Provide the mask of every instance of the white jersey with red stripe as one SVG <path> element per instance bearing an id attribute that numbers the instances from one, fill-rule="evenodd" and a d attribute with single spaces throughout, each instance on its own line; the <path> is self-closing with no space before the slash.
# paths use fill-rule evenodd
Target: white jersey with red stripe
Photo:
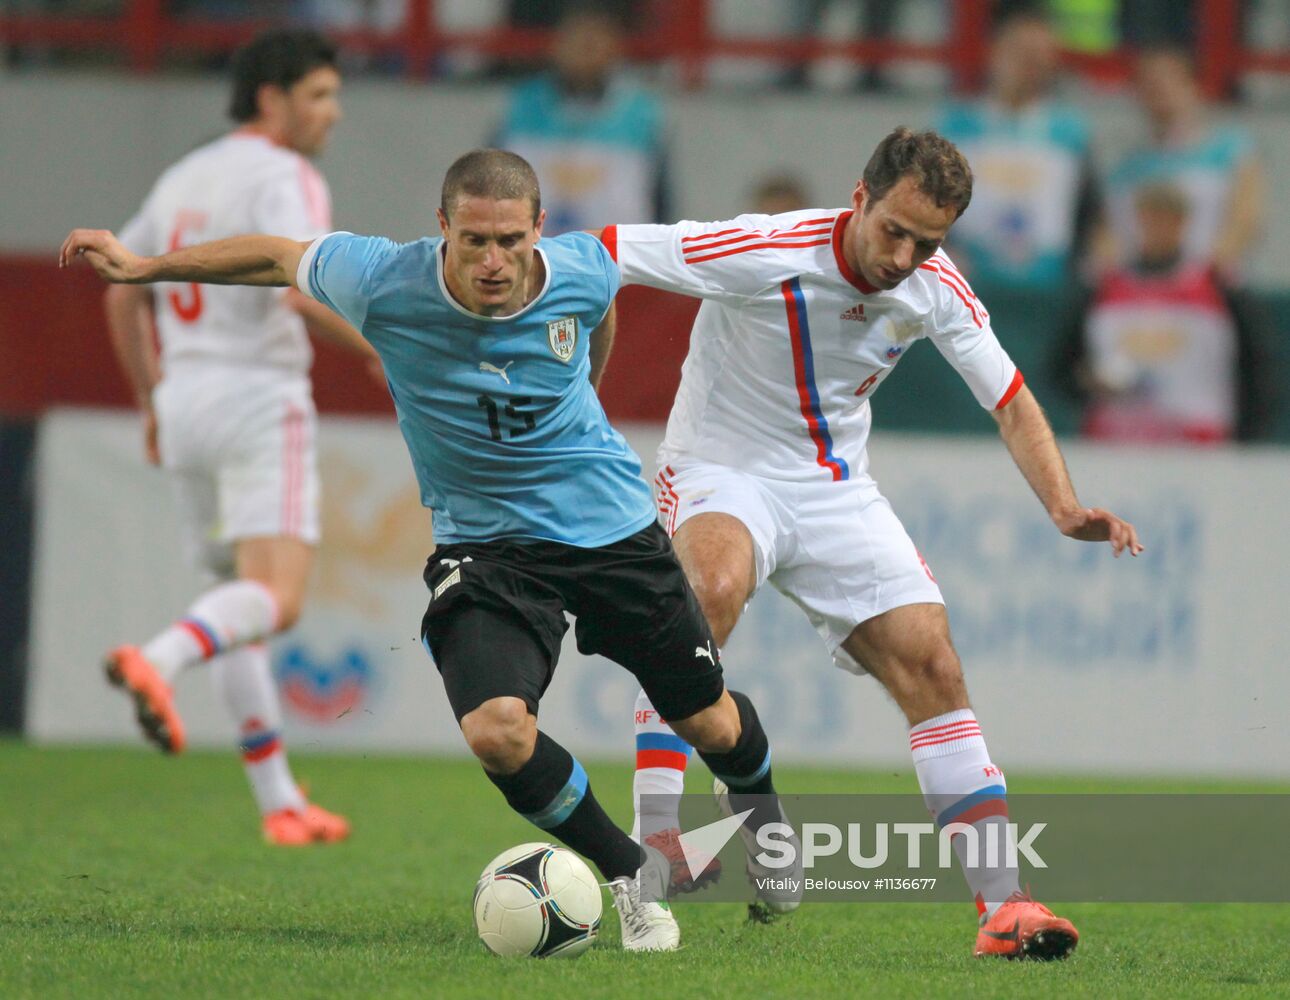
<path id="1" fill-rule="evenodd" d="M 994 335 L 985 309 L 946 255 L 938 252 L 895 289 L 878 291 L 851 270 L 842 253 L 842 236 L 852 211 L 813 209 L 772 216 L 748 214 L 726 222 L 609 226 L 602 237 L 619 264 L 624 284 L 641 284 L 702 298 L 680 384 L 659 455 L 660 466 L 692 459 L 733 466 L 756 476 L 793 481 L 867 480 L 866 444 L 871 424 L 869 399 L 915 340 L 928 337 L 961 375 L 981 405 L 992 410 L 1009 401 L 1021 385 L 1021 375 Z"/>
<path id="2" fill-rule="evenodd" d="M 330 197 L 325 180 L 303 156 L 250 131 L 234 131 L 189 153 L 162 174 L 140 210 L 120 232 L 121 242 L 135 253 L 151 256 L 189 245 L 249 233 L 283 236 L 305 242 L 331 231 Z M 269 368 L 305 373 L 313 357 L 301 317 L 285 304 L 286 289 L 162 283 L 155 290 L 156 320 L 161 342 L 163 372 L 192 362 Z"/>

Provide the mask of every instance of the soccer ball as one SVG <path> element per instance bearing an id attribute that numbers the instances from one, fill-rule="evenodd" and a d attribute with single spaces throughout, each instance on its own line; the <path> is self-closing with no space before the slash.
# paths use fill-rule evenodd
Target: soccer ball
<path id="1" fill-rule="evenodd" d="M 597 937 L 602 913 L 602 894 L 595 875 L 577 855 L 564 848 L 548 843 L 526 843 L 503 852 L 489 863 L 479 877 L 475 891 L 473 908 L 478 935 L 488 948 L 499 956 L 574 957 L 588 948 Z"/>

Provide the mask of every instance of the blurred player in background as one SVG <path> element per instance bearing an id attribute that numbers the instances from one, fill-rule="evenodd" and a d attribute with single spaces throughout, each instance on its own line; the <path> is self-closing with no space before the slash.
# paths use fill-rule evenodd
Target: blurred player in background
<path id="1" fill-rule="evenodd" d="M 938 584 L 868 472 L 869 399 L 915 340 L 929 337 L 994 417 L 1013 458 L 1060 532 L 1074 539 L 1110 542 L 1115 553 L 1141 551 L 1133 527 L 1107 511 L 1079 504 L 1047 419 L 990 327 L 988 313 L 939 247 L 972 195 L 972 173 L 960 152 L 940 135 L 897 129 L 878 145 L 846 208 L 667 226 L 610 226 L 601 235 L 628 282 L 703 298 L 659 459 L 656 504 L 719 645 L 726 641 L 750 598 L 767 579 L 803 609 L 843 669 L 878 678 L 906 716 L 914 765 L 926 804 L 941 826 L 963 822 L 979 829 L 1007 822 L 1006 784 L 991 758 L 968 698 Z M 1079 940 L 1073 926 L 1020 892 L 1016 867 L 963 867 L 980 916 L 976 955 L 1065 957 Z M 664 727 L 643 695 L 636 703 L 638 746 L 665 747 L 679 766 L 640 770 L 635 790 L 671 807 L 671 815 L 638 815 L 645 842 L 677 825 L 674 804 L 683 787 L 684 742 Z"/>
<path id="2" fill-rule="evenodd" d="M 106 656 L 107 678 L 132 695 L 144 734 L 165 751 L 177 754 L 185 745 L 184 727 L 173 703 L 172 686 L 182 670 L 206 662 L 217 692 L 238 724 L 242 756 L 269 843 L 290 845 L 339 840 L 348 835 L 349 822 L 308 802 L 291 774 L 283 747 L 281 711 L 265 639 L 293 625 L 301 613 L 318 527 L 318 481 L 315 450 L 316 415 L 307 373 L 312 359 L 304 322 L 318 334 L 375 358 L 370 346 L 333 312 L 293 290 L 203 287 L 175 282 L 157 287 L 112 286 L 105 302 L 114 346 L 144 416 L 146 457 L 171 475 L 191 556 L 213 583 L 174 623 L 139 646 L 121 645 Z M 341 114 L 335 49 L 311 31 L 263 34 L 234 57 L 231 116 L 239 127 L 185 156 L 165 172 L 121 234 L 122 243 L 142 255 L 155 255 L 201 241 L 255 230 L 309 239 L 331 229 L 328 186 L 308 158 L 320 153 Z M 154 323 L 161 345 L 158 359 L 153 340 Z"/>
<path id="3" fill-rule="evenodd" d="M 639 460 L 605 417 L 595 391 L 613 329 L 618 270 L 602 243 L 579 231 L 539 242 L 543 221 L 537 176 L 527 161 L 505 150 L 477 150 L 458 159 L 446 174 L 438 216 L 443 237 L 407 243 L 337 232 L 309 242 L 259 236 L 223 240 L 145 260 L 128 252 L 108 232 L 76 230 L 63 245 L 61 263 L 83 252 L 99 273 L 115 281 L 179 280 L 293 286 L 351 319 L 379 351 L 438 544 L 423 575 L 431 597 L 421 628 L 466 741 L 512 810 L 594 862 L 610 883 L 626 950 L 674 950 L 680 931 L 665 901 L 669 863 L 615 826 L 595 798 L 582 765 L 537 726 L 538 705 L 555 669 L 568 612 L 576 616 L 578 646 L 585 654 L 600 653 L 632 671 L 676 730 L 689 735 L 707 765 L 731 787 L 730 804 L 765 822 L 781 816 L 773 788 L 769 743 L 750 699 L 725 689 L 720 658 L 705 618 L 654 512 Z"/>
<path id="4" fill-rule="evenodd" d="M 777 173 L 763 177 L 751 188 L 751 203 L 753 207 L 753 214 L 774 215 L 810 207 L 811 201 L 807 194 L 805 183 L 796 175 L 789 173 Z"/>

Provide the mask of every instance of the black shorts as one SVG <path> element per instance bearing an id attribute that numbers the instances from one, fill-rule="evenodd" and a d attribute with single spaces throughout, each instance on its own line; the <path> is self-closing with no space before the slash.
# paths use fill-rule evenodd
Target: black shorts
<path id="1" fill-rule="evenodd" d="M 601 654 L 632 671 L 664 720 L 683 719 L 717 702 L 724 687 L 718 651 L 697 599 L 684 576 L 665 531 L 655 523 L 611 545 L 589 549 L 548 541 L 502 541 L 452 544 L 439 547 L 430 558 L 423 576 L 432 596 L 422 623 L 422 636 L 435 659 L 457 720 L 492 697 L 521 697 L 533 713 L 552 676 L 566 628 L 565 610 L 575 616 L 577 647 L 583 654 Z"/>

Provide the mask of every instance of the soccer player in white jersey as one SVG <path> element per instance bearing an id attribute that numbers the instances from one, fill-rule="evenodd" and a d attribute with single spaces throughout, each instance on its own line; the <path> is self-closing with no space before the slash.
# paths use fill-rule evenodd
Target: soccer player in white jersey
<path id="1" fill-rule="evenodd" d="M 264 640 L 294 624 L 301 610 L 314 545 L 319 538 L 314 406 L 307 372 L 312 359 L 304 321 L 318 334 L 374 357 L 360 335 L 329 310 L 292 290 L 171 284 L 156 288 L 112 285 L 105 300 L 113 343 L 144 417 L 146 458 L 171 473 L 191 556 L 212 582 L 179 619 L 140 646 L 121 645 L 106 655 L 107 678 L 131 694 L 145 735 L 168 753 L 184 749 L 184 728 L 172 700 L 172 684 L 182 670 L 203 663 L 238 726 L 242 757 L 270 844 L 294 845 L 341 840 L 349 834 L 348 820 L 309 803 L 293 778 L 283 750 L 281 712 Z M 236 129 L 188 154 L 165 172 L 120 237 L 136 253 L 154 255 L 198 242 L 258 230 L 308 240 L 331 230 L 327 184 L 307 158 L 321 152 L 340 114 L 335 49 L 314 32 L 285 31 L 262 35 L 235 55 L 231 113 Z M 153 347 L 153 322 L 160 340 L 160 358 Z"/>
<path id="2" fill-rule="evenodd" d="M 842 668 L 880 681 L 906 716 L 914 765 L 925 800 L 939 823 L 1000 824 L 1007 818 L 1005 779 L 989 754 L 969 701 L 938 584 L 866 469 L 871 396 L 914 341 L 926 336 L 965 379 L 978 402 L 992 413 L 1015 462 L 1061 532 L 1077 540 L 1110 542 L 1115 554 L 1142 551 L 1134 527 L 1107 511 L 1081 505 L 1043 412 L 990 328 L 989 314 L 939 246 L 971 198 L 971 173 L 965 158 L 940 135 L 897 129 L 878 145 L 845 210 L 807 210 L 776 216 L 745 216 L 724 222 L 610 226 L 600 234 L 621 268 L 624 284 L 642 284 L 703 298 L 659 460 L 656 505 L 720 645 L 729 636 L 749 598 L 768 580 L 802 608 Z M 981 916 L 975 954 L 1066 956 L 1079 940 L 1074 927 L 1019 891 L 1017 870 L 964 868 Z M 637 793 L 680 794 L 687 749 L 641 698 L 636 705 L 638 752 Z M 655 817 L 640 816 L 647 843 L 669 838 Z M 762 899 L 774 909 L 789 910 L 794 901 Z"/>

